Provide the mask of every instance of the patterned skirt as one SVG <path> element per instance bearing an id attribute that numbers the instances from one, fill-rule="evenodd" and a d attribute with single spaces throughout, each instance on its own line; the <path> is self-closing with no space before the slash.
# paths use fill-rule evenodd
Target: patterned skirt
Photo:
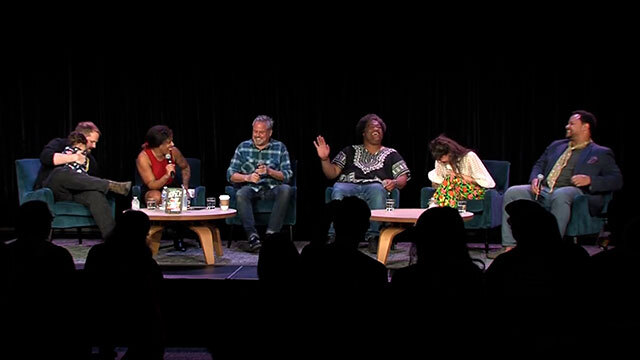
<path id="1" fill-rule="evenodd" d="M 457 204 L 458 200 L 475 200 L 484 199 L 485 193 L 485 189 L 478 185 L 465 182 L 461 177 L 455 177 L 447 176 L 436 190 L 432 198 L 433 198 L 436 204 L 440 206 L 447 206 L 457 208 Z"/>

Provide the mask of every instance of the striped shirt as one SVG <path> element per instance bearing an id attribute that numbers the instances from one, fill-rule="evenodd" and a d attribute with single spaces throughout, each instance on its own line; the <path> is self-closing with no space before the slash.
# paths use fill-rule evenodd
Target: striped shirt
<path id="1" fill-rule="evenodd" d="M 231 183 L 231 177 L 234 173 L 247 174 L 253 174 L 259 165 L 264 164 L 271 168 L 282 172 L 285 180 L 281 181 L 269 176 L 262 177 L 258 183 L 245 183 L 257 192 L 262 188 L 272 188 L 283 183 L 289 183 L 293 174 L 291 167 L 289 154 L 285 145 L 281 142 L 274 139 L 271 139 L 268 145 L 261 150 L 257 149 L 252 140 L 246 140 L 239 144 L 235 151 L 226 175 L 227 181 Z"/>

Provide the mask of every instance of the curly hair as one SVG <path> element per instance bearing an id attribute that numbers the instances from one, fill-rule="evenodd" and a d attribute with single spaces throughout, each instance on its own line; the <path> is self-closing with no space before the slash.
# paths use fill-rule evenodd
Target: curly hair
<path id="1" fill-rule="evenodd" d="M 386 133 L 386 125 L 384 121 L 378 116 L 375 114 L 367 114 L 360 119 L 356 126 L 356 131 L 358 135 L 362 134 L 368 122 L 374 120 L 378 121 L 384 133 L 385 131 Z"/>

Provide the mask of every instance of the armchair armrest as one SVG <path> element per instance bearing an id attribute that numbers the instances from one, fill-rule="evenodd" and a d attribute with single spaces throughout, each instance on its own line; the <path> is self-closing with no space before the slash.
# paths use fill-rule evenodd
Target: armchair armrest
<path id="1" fill-rule="evenodd" d="M 22 199 L 21 203 L 37 200 L 43 201 L 47 203 L 50 209 L 53 209 L 54 201 L 54 196 L 52 190 L 48 188 L 44 187 L 34 191 L 30 191 L 25 193 Z"/>

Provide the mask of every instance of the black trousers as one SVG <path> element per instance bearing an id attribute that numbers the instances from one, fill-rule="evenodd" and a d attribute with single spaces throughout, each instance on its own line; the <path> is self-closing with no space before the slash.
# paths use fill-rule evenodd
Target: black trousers
<path id="1" fill-rule="evenodd" d="M 83 173 L 79 173 L 67 166 L 61 166 L 54 169 L 48 178 L 44 181 L 43 185 L 50 188 L 53 192 L 56 201 L 73 201 L 81 204 L 87 206 L 102 234 L 103 238 L 112 231 L 115 226 L 115 221 L 111 213 L 111 207 L 106 197 L 109 187 L 109 181 Z"/>

